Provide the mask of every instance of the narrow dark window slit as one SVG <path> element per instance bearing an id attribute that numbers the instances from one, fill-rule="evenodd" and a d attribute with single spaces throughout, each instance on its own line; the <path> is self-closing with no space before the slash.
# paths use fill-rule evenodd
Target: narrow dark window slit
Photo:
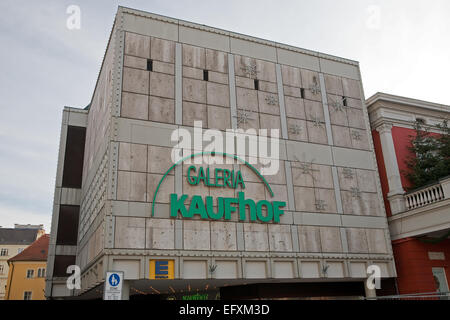
<path id="1" fill-rule="evenodd" d="M 147 59 L 147 71 L 153 71 L 153 60 L 151 59 Z"/>

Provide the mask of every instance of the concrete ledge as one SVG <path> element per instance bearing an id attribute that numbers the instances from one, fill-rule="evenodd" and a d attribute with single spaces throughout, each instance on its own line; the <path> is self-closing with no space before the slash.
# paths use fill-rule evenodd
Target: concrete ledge
<path id="1" fill-rule="evenodd" d="M 67 255 L 72 256 L 76 255 L 77 251 L 77 246 L 63 245 L 56 245 L 55 248 L 55 255 Z"/>
<path id="2" fill-rule="evenodd" d="M 357 66 L 355 66 L 327 59 L 320 57 L 320 62 L 321 72 L 326 73 L 343 77 L 359 80 L 359 71 Z"/>
<path id="3" fill-rule="evenodd" d="M 337 214 L 327 214 L 315 213 L 297 212 L 293 212 L 294 220 L 294 224 L 298 225 L 323 226 L 341 226 L 341 215 Z"/>
<path id="4" fill-rule="evenodd" d="M 342 225 L 346 227 L 370 228 L 378 228 L 383 229 L 387 227 L 387 220 L 385 217 L 365 216 L 342 215 Z"/>
<path id="5" fill-rule="evenodd" d="M 318 164 L 333 165 L 332 150 L 329 146 L 317 144 L 310 143 L 300 142 L 290 140 L 286 141 L 287 159 L 291 161 L 312 162 Z"/>
<path id="6" fill-rule="evenodd" d="M 64 111 L 68 113 L 68 115 L 67 124 L 70 126 L 87 127 L 88 114 L 88 110 L 77 109 L 73 108 L 66 107 L 65 106 Z"/>
<path id="7" fill-rule="evenodd" d="M 182 43 L 203 47 L 226 52 L 230 52 L 230 42 L 228 37 L 224 35 L 212 33 L 210 32 L 187 27 L 185 26 L 179 26 L 179 41 Z"/>
<path id="8" fill-rule="evenodd" d="M 66 284 L 65 282 L 63 283 L 54 283 L 50 285 L 52 294 L 51 295 L 52 298 L 63 297 L 69 297 L 73 295 L 71 290 L 68 289 Z"/>
<path id="9" fill-rule="evenodd" d="M 126 142 L 146 144 L 158 146 L 173 147 L 176 143 L 171 141 L 171 137 L 172 131 L 178 128 L 178 126 L 154 122 L 121 118 L 117 118 L 118 133 L 116 139 L 121 142 Z"/>
<path id="10" fill-rule="evenodd" d="M 149 19 L 143 16 L 136 15 L 132 14 L 123 14 L 123 29 L 129 31 L 144 35 L 157 37 L 168 40 L 177 41 L 179 40 L 178 35 L 178 20 L 166 18 L 167 21 L 162 21 L 162 19 L 155 19 L 156 15 Z"/>
<path id="11" fill-rule="evenodd" d="M 332 151 L 334 160 L 334 164 L 337 166 L 348 167 L 363 169 L 374 170 L 373 152 L 369 151 L 352 149 L 336 147 L 332 147 Z"/>
<path id="12" fill-rule="evenodd" d="M 58 204 L 65 205 L 80 205 L 81 203 L 81 189 L 73 188 L 61 188 L 60 191 L 60 203 Z"/>
<path id="13" fill-rule="evenodd" d="M 280 48 L 277 49 L 278 59 L 278 63 L 291 66 L 296 67 L 307 69 L 315 71 L 320 71 L 320 67 L 319 58 L 314 56 Z"/>
<path id="14" fill-rule="evenodd" d="M 388 218 L 391 237 L 392 240 L 415 236 L 425 235 L 429 233 L 449 229 L 450 227 L 450 214 L 449 216 L 450 198 L 442 201 L 438 202 L 399 214 L 393 216 Z"/>

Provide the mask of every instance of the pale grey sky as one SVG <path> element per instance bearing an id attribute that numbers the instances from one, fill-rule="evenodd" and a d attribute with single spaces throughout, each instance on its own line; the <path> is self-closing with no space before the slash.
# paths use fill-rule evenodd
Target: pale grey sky
<path id="1" fill-rule="evenodd" d="M 276 41 L 359 61 L 366 98 L 379 91 L 450 105 L 450 91 L 447 78 L 450 70 L 450 0 L 419 1 L 415 0 L 365 0 L 267 1 L 231 0 L 223 1 L 207 0 L 85 1 L 50 0 L 46 1 L 2 0 L 0 4 L 2 15 L 0 22 L 0 65 L 0 226 L 11 227 L 15 223 L 43 223 L 49 232 L 50 225 L 61 119 L 63 106 L 83 107 L 89 104 L 118 4 L 126 6 Z M 66 10 L 69 5 L 78 5 L 81 10 L 81 30 L 69 30 L 66 26 L 67 15 Z"/>

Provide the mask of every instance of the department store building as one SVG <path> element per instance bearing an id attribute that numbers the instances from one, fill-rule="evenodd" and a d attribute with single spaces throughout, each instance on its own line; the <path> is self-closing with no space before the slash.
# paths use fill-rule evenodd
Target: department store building
<path id="1" fill-rule="evenodd" d="M 358 62 L 296 47 L 119 6 L 90 104 L 84 109 L 65 107 L 63 113 L 45 296 L 49 298 L 101 298 L 106 271 L 124 271 L 124 298 L 188 299 L 203 298 L 315 298 L 362 297 L 380 293 L 365 287 L 368 266 L 375 265 L 380 269 L 382 290 L 391 290 L 396 275 L 386 215 Z M 260 129 L 267 129 L 270 141 L 277 141 L 277 153 L 250 155 L 252 141 L 265 141 Z M 204 134 L 200 145 L 191 140 L 190 153 L 185 150 L 177 161 L 172 157 L 181 144 L 173 138 L 181 133 Z M 244 154 L 231 144 L 226 133 L 234 129 L 249 130 Z M 69 265 L 79 265 L 81 272 L 81 288 L 69 290 L 66 285 Z M 223 151 L 207 151 L 216 132 L 223 133 Z M 275 174 L 263 168 L 268 161 L 276 161 L 278 168 Z"/>

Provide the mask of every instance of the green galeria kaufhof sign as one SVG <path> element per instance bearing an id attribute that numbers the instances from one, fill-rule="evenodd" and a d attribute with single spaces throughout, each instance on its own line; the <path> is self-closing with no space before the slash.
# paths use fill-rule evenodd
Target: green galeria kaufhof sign
<path id="1" fill-rule="evenodd" d="M 190 205 L 186 207 L 186 201 L 189 196 L 185 194 L 179 195 L 175 193 L 170 194 L 170 207 L 171 217 L 178 217 L 178 213 L 184 218 L 192 218 L 197 215 L 204 219 L 223 220 L 231 220 L 233 214 L 238 214 L 239 220 L 246 221 L 246 208 L 249 208 L 249 221 L 276 222 L 280 222 L 280 217 L 285 211 L 281 209 L 287 205 L 284 201 L 275 201 L 246 199 L 244 191 L 239 191 L 236 197 L 218 197 L 214 199 L 210 196 L 203 197 L 200 195 L 194 195 L 190 200 Z M 191 185 L 196 186 L 203 183 L 206 187 L 240 189 L 245 190 L 245 184 L 240 170 L 236 171 L 222 168 L 216 168 L 211 172 L 210 168 L 198 167 L 191 165 L 187 171 L 187 182 Z M 264 177 L 252 165 L 236 156 L 224 153 L 214 152 L 202 152 L 183 158 L 173 165 L 163 176 L 157 187 L 153 198 L 152 211 L 152 216 L 154 215 L 154 211 L 156 196 L 160 186 L 169 172 L 177 165 L 190 158 L 201 155 L 218 155 L 231 157 L 241 162 L 250 168 L 263 182 L 272 197 L 274 196 L 273 192 Z"/>

